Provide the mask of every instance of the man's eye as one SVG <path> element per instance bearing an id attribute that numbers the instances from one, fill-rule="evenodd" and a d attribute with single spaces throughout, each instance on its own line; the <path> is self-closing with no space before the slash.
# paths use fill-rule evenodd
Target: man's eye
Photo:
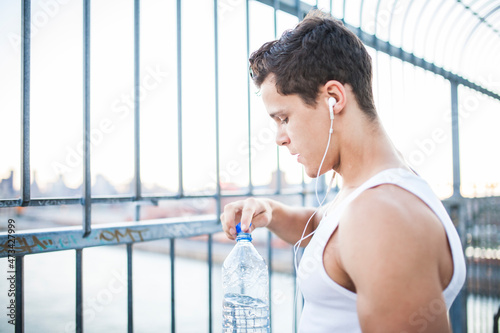
<path id="1" fill-rule="evenodd" d="M 283 124 L 287 124 L 288 122 L 288 117 L 284 118 L 285 119 L 281 118 L 280 119 L 281 123 Z"/>

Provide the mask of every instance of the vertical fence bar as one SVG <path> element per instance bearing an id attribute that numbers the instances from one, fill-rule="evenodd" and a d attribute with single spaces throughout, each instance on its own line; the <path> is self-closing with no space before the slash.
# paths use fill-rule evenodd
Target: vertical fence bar
<path id="1" fill-rule="evenodd" d="M 212 278 L 213 270 L 213 239 L 212 234 L 208 234 L 208 256 L 207 260 L 208 268 L 208 315 L 209 323 L 208 321 L 209 329 L 209 333 L 213 333 L 213 310 L 212 306 L 213 300 L 212 302 L 213 296 L 212 289 L 213 285 L 212 282 L 213 282 Z"/>
<path id="2" fill-rule="evenodd" d="M 459 130 L 458 107 L 458 84 L 454 81 L 450 81 L 451 89 L 451 108 L 452 130 L 452 142 L 453 164 L 453 197 L 457 199 L 457 203 L 452 205 L 449 212 L 452 219 L 458 231 L 463 245 L 465 238 L 465 234 L 463 216 L 461 213 L 461 205 L 464 203 L 459 199 L 461 198 L 460 189 L 460 167 L 459 144 Z M 463 333 L 467 332 L 467 283 L 466 283 L 455 300 L 451 308 L 449 313 L 451 325 L 454 333 Z"/>
<path id="3" fill-rule="evenodd" d="M 273 302 L 272 293 L 272 233 L 268 230 L 267 245 L 267 258 L 269 277 L 269 284 L 268 288 L 269 298 L 269 316 L 270 330 L 272 333 L 272 300 Z M 276 174 L 276 189 L 275 193 L 280 195 L 282 186 L 281 181 L 280 156 L 279 153 L 279 144 L 276 148 L 277 167 Z M 277 12 L 280 6 L 280 0 L 273 0 L 273 33 L 275 40 L 277 37 Z"/>
<path id="4" fill-rule="evenodd" d="M 135 162 L 134 166 L 135 180 L 135 199 L 139 201 L 142 196 L 140 162 L 140 0 L 134 0 L 134 151 L 135 155 L 134 158 Z M 132 244 L 127 244 L 127 326 L 128 333 L 133 333 L 134 329 L 133 320 L 133 279 Z M 141 206 L 137 203 L 135 207 L 135 220 L 140 221 Z"/>
<path id="5" fill-rule="evenodd" d="M 272 295 L 272 243 L 271 245 L 272 237 L 272 233 L 268 230 L 267 245 L 267 257 L 269 276 L 269 284 L 268 288 L 269 296 L 269 319 L 270 323 L 271 331 L 272 332 Z M 276 149 L 277 166 L 276 175 L 276 194 L 280 194 L 282 185 L 281 182 L 280 156 L 279 153 L 279 146 L 277 146 Z M 277 11 L 279 10 L 280 0 L 273 0 L 273 29 L 275 40 L 277 37 Z"/>
<path id="6" fill-rule="evenodd" d="M 171 282 L 171 333 L 175 333 L 175 327 L 176 329 L 175 320 L 175 264 L 175 239 L 171 237 L 170 242 L 170 260 Z"/>
<path id="7" fill-rule="evenodd" d="M 84 206 L 83 219 L 83 229 L 84 231 L 83 238 L 89 235 L 91 231 L 91 185 L 90 162 L 90 0 L 83 0 L 83 30 L 84 34 L 83 39 L 83 54 L 84 64 L 83 68 L 84 80 L 83 84 L 84 94 L 83 126 L 84 160 L 83 185 L 83 202 Z"/>
<path id="8" fill-rule="evenodd" d="M 21 131 L 21 166 L 22 170 L 21 175 L 21 206 L 28 206 L 29 204 L 31 194 L 30 187 L 30 101 L 30 58 L 31 52 L 30 48 L 31 42 L 31 0 L 23 0 L 21 7 L 22 15 L 21 30 L 22 38 L 21 51 L 22 81 L 21 79 L 22 89 L 21 88 L 22 96 Z"/>
<path id="9" fill-rule="evenodd" d="M 21 169 L 21 206 L 28 206 L 29 204 L 31 194 L 30 187 L 30 101 L 30 61 L 31 52 L 30 48 L 31 42 L 31 0 L 24 0 L 21 5 L 22 16 L 21 29 L 22 38 L 21 53 L 22 78 L 21 83 L 22 87 L 21 91 L 22 95 L 21 132 Z"/>
<path id="10" fill-rule="evenodd" d="M 269 284 L 268 288 L 269 298 L 269 318 L 271 330 L 269 331 L 272 332 L 272 300 L 273 302 L 272 293 L 272 271 L 273 273 L 272 264 L 272 234 L 269 230 L 268 232 L 267 243 L 267 258 L 269 277 Z"/>
<path id="11" fill-rule="evenodd" d="M 449 314 L 450 322 L 454 333 L 467 333 L 467 293 L 468 295 L 467 286 L 467 280 L 450 309 Z M 461 213 L 461 204 L 455 203 L 450 206 L 448 213 L 460 233 L 460 227 L 464 222 L 464 217 Z M 462 243 L 464 239 L 461 235 Z"/>
<path id="12" fill-rule="evenodd" d="M 15 307 L 16 311 L 15 326 L 15 333 L 24 333 L 24 287 L 24 256 L 17 256 L 15 259 L 15 268 L 16 276 L 15 283 L 16 287 L 15 298 Z"/>
<path id="13" fill-rule="evenodd" d="M 132 253 L 133 253 L 132 248 L 133 244 L 128 243 L 127 246 L 127 316 L 128 328 L 127 333 L 133 333 L 133 278 L 132 274 L 133 270 Z"/>
<path id="14" fill-rule="evenodd" d="M 252 168 L 251 155 L 252 148 L 251 145 L 251 102 L 250 83 L 251 79 L 249 75 L 247 75 L 247 113 L 248 147 L 248 174 L 249 178 L 248 189 L 248 193 L 251 194 L 253 193 Z M 247 58 L 246 60 L 248 64 L 248 59 L 250 55 L 250 24 L 249 19 L 250 21 L 249 6 L 249 0 L 246 0 L 245 4 L 246 6 L 246 38 Z"/>
<path id="15" fill-rule="evenodd" d="M 83 333 L 83 293 L 82 291 L 83 287 L 82 280 L 83 282 L 82 265 L 82 249 L 77 249 L 76 252 L 76 306 L 75 333 Z"/>
<path id="16" fill-rule="evenodd" d="M 486 266 L 484 268 L 488 277 L 486 285 L 486 295 L 488 295 L 486 302 L 485 310 L 487 310 L 483 312 L 489 313 L 486 319 L 487 322 L 491 323 L 491 313 L 495 314 L 494 313 L 492 302 L 493 296 L 493 291 L 492 284 L 494 276 L 491 257 L 489 255 L 485 255 L 486 259 Z M 491 229 L 486 226 L 493 226 L 493 220 L 494 218 L 492 208 L 488 199 L 485 199 L 486 207 L 486 221 L 485 230 L 487 234 L 486 237 L 486 242 L 485 246 L 487 253 L 492 249 L 492 236 Z M 490 272 L 490 274 L 487 273 Z"/>
<path id="17" fill-rule="evenodd" d="M 140 0 L 134 0 L 134 141 L 135 181 L 135 196 L 136 200 L 140 200 L 141 196 L 141 185 L 140 162 Z"/>
<path id="18" fill-rule="evenodd" d="M 481 246 L 482 252 L 478 266 L 480 267 L 480 274 L 478 274 L 478 277 L 484 277 L 481 282 L 480 295 L 479 299 L 481 300 L 480 307 L 480 312 L 482 315 L 481 321 L 484 325 L 483 331 L 488 329 L 490 326 L 490 322 L 491 318 L 488 312 L 488 299 L 490 296 L 488 288 L 488 283 L 491 277 L 491 273 L 488 275 L 488 264 L 486 258 L 486 251 L 489 247 L 489 242 L 488 235 L 489 233 L 487 228 L 490 224 L 490 211 L 487 200 L 483 199 L 482 219 L 482 223 L 481 228 L 483 236 L 481 239 Z"/>
<path id="19" fill-rule="evenodd" d="M 479 257 L 479 262 L 475 262 L 476 272 L 475 277 L 477 280 L 477 287 L 476 294 L 478 313 L 478 321 L 480 322 L 480 326 L 479 330 L 483 332 L 487 330 L 487 325 L 490 324 L 486 322 L 487 318 L 484 307 L 486 297 L 484 297 L 485 280 L 480 278 L 485 275 L 481 274 L 485 271 L 483 270 L 484 260 L 484 250 L 486 247 L 485 233 L 484 233 L 486 224 L 487 224 L 485 213 L 487 210 L 487 206 L 482 199 L 480 201 L 480 206 L 479 213 L 480 211 L 479 223 L 476 222 L 475 224 L 483 235 L 480 239 L 478 245 L 482 252 Z"/>
<path id="20" fill-rule="evenodd" d="M 461 181 L 460 176 L 460 157 L 459 130 L 459 121 L 458 98 L 458 84 L 454 81 L 450 81 L 451 89 L 451 109 L 452 131 L 452 147 L 453 169 L 453 196 L 457 197 L 461 197 L 460 190 Z"/>
<path id="21" fill-rule="evenodd" d="M 177 24 L 176 30 L 177 34 L 176 38 L 177 48 L 177 105 L 178 127 L 178 189 L 179 197 L 182 197 L 184 193 L 183 184 L 183 173 L 182 136 L 182 0 L 177 0 L 176 6 Z M 175 258 L 175 239 L 170 239 L 170 258 L 171 280 L 171 333 L 175 333 L 175 268 L 174 264 Z"/>
<path id="22" fill-rule="evenodd" d="M 182 197 L 184 192 L 183 185 L 183 166 L 182 143 L 182 76 L 182 5 L 181 0 L 177 0 L 176 10 L 177 10 L 177 54 L 177 106 L 178 128 L 178 189 L 179 197 Z"/>
<path id="23" fill-rule="evenodd" d="M 220 182 L 220 157 L 219 122 L 219 70 L 218 35 L 218 0 L 214 0 L 214 57 L 214 78 L 215 108 L 215 140 L 216 148 L 215 146 L 216 168 L 216 193 L 217 203 L 218 203 L 216 208 L 217 212 L 217 216 L 220 216 L 221 211 L 220 202 L 221 193 Z"/>
<path id="24" fill-rule="evenodd" d="M 298 290 L 297 281 L 296 277 L 297 273 L 295 265 L 296 256 L 293 247 L 292 249 L 292 258 L 293 278 L 294 276 L 293 284 L 294 288 L 293 309 L 293 333 L 297 333 L 298 327 L 298 305 L 300 297 L 300 293 Z M 302 189 L 301 196 L 301 201 L 302 207 L 306 207 L 306 192 L 307 188 L 306 187 L 304 173 L 304 169 L 302 169 L 302 178 L 301 185 Z M 300 248 L 298 254 L 300 253 Z"/>
<path id="25" fill-rule="evenodd" d="M 298 300 L 297 284 L 296 277 L 297 273 L 295 267 L 295 254 L 293 248 L 292 249 L 291 253 L 292 257 L 292 271 L 293 277 L 293 303 L 292 314 L 293 320 L 292 324 L 293 330 L 294 333 L 297 333 L 297 298 Z"/>
<path id="26" fill-rule="evenodd" d="M 494 319 L 493 326 L 493 333 L 499 333 L 499 329 L 500 313 L 500 306 L 498 310 L 498 311 L 494 316 L 493 321 Z"/>
<path id="27" fill-rule="evenodd" d="M 220 129 L 219 122 L 219 49 L 218 28 L 219 30 L 218 21 L 218 1 L 214 0 L 213 3 L 214 37 L 214 75 L 215 113 L 215 148 L 216 170 L 216 215 L 218 219 L 221 214 L 221 197 L 220 174 L 220 138 L 219 133 Z M 209 310 L 208 316 L 209 318 L 209 332 L 212 332 L 213 313 L 212 302 L 213 293 L 212 292 L 212 272 L 213 260 L 212 255 L 213 239 L 211 233 L 208 238 L 208 265 L 209 283 L 208 288 Z"/>
<path id="28" fill-rule="evenodd" d="M 129 243 L 127 246 L 127 327 L 128 333 L 133 333 L 134 329 L 133 318 L 133 256 L 133 243 Z M 135 209 L 135 221 L 141 221 L 141 207 L 137 202 Z"/>
<path id="29" fill-rule="evenodd" d="M 481 275 L 481 271 L 479 263 L 475 260 L 472 260 L 473 266 L 469 268 L 470 273 L 473 273 L 468 276 L 474 278 L 473 288 L 472 295 L 474 300 L 473 317 L 473 323 L 479 323 L 479 325 L 475 324 L 475 328 L 482 332 L 483 326 L 481 319 L 481 305 L 480 301 L 481 297 L 481 281 L 478 277 Z M 477 229 L 482 230 L 482 216 L 480 215 L 484 208 L 480 199 L 476 199 L 477 205 L 477 209 L 475 218 L 473 224 Z M 482 237 L 478 237 L 475 242 L 476 244 L 475 248 L 481 248 L 482 244 Z"/>
<path id="30" fill-rule="evenodd" d="M 276 146 L 277 157 L 277 161 L 276 180 L 276 194 L 280 194 L 282 185 L 281 184 L 281 175 L 280 162 L 279 149 L 279 145 Z M 273 20 L 274 38 L 277 39 L 277 11 L 279 10 L 280 0 L 274 0 L 273 3 Z"/>

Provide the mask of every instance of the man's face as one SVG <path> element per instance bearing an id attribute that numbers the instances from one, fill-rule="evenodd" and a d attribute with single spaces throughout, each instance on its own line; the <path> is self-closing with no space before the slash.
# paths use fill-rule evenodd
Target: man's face
<path id="1" fill-rule="evenodd" d="M 274 78 L 271 74 L 263 83 L 260 88 L 262 98 L 268 113 L 277 122 L 277 128 L 276 143 L 281 146 L 286 146 L 291 154 L 297 156 L 298 162 L 304 165 L 306 174 L 310 177 L 316 177 L 322 159 L 327 145 L 330 126 L 330 121 L 328 109 L 327 99 L 318 99 L 316 107 L 312 107 L 304 103 L 302 99 L 297 95 L 291 95 L 285 96 L 278 93 L 275 84 Z M 332 169 L 333 164 L 333 157 L 332 148 L 335 144 L 333 138 L 329 149 L 330 153 L 326 156 L 320 175 Z"/>

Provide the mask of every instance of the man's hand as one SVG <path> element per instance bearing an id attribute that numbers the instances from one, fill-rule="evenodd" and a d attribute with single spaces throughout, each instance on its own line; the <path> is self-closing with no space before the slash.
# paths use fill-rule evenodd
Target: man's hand
<path id="1" fill-rule="evenodd" d="M 236 237 L 236 225 L 241 222 L 241 230 L 245 232 L 250 232 L 257 228 L 266 227 L 280 238 L 290 244 L 294 244 L 300 239 L 305 227 L 306 223 L 314 212 L 314 208 L 300 207 L 291 207 L 271 199 L 259 198 L 247 198 L 249 199 L 233 202 L 228 204 L 224 207 L 224 211 L 220 218 L 224 232 L 226 233 L 227 237 L 234 240 Z M 316 214 L 309 224 L 306 231 L 307 234 L 313 231 L 317 226 L 320 218 L 320 214 Z M 306 246 L 311 238 L 308 238 L 301 243 L 301 246 Z"/>
<path id="2" fill-rule="evenodd" d="M 235 226 L 241 222 L 241 230 L 244 232 L 250 232 L 256 228 L 261 227 L 267 227 L 271 221 L 272 217 L 272 208 L 269 202 L 265 199 L 248 198 L 248 199 L 238 201 L 227 204 L 224 208 L 224 212 L 220 216 L 223 229 L 227 236 L 229 238 L 234 240 L 236 236 L 236 231 Z"/>

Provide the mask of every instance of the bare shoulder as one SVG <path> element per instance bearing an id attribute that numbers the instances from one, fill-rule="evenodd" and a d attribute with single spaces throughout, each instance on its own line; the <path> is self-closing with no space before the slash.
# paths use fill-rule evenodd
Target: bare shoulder
<path id="1" fill-rule="evenodd" d="M 339 228 L 340 258 L 347 271 L 351 276 L 350 267 L 354 274 L 358 268 L 368 267 L 365 261 L 378 260 L 382 257 L 390 260 L 395 265 L 411 265 L 414 267 L 407 267 L 410 271 L 414 269 L 433 266 L 438 263 L 439 259 L 435 254 L 442 251 L 446 242 L 446 235 L 442 224 L 434 213 L 423 201 L 413 194 L 395 185 L 384 184 L 365 191 L 351 203 L 340 220 Z M 359 256 L 361 260 L 350 260 Z"/>
<path id="2" fill-rule="evenodd" d="M 382 185 L 365 191 L 349 205 L 339 224 L 339 257 L 341 264 L 356 288 L 358 313 L 363 331 L 374 332 L 373 327 L 382 327 L 384 332 L 416 329 L 411 319 L 418 311 L 437 301 L 443 310 L 425 332 L 448 332 L 447 325 L 446 308 L 442 294 L 444 288 L 450 280 L 452 272 L 451 257 L 447 250 L 446 234 L 441 222 L 428 206 L 412 193 L 394 185 Z"/>
<path id="3" fill-rule="evenodd" d="M 385 184 L 366 190 L 353 201 L 346 210 L 341 220 L 341 228 L 347 232 L 353 232 L 362 237 L 369 237 L 376 236 L 383 239 L 397 236 L 397 238 L 413 238 L 425 243 L 433 233 L 437 233 L 441 235 L 444 231 L 442 224 L 432 210 L 418 197 L 404 189 L 398 186 L 389 184 Z"/>

